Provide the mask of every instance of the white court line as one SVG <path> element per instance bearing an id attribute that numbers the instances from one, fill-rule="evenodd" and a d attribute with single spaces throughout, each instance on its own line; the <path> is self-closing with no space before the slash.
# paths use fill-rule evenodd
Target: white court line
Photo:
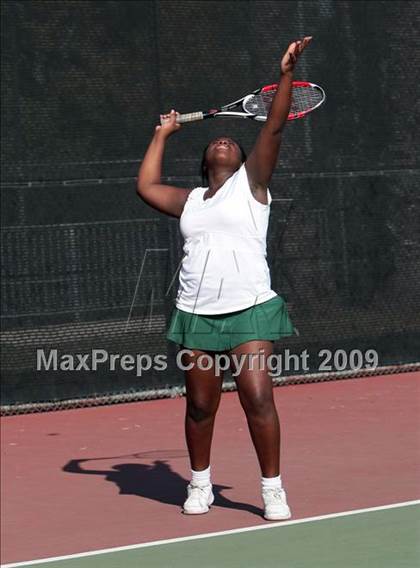
<path id="1" fill-rule="evenodd" d="M 68 555 L 15 563 L 0 565 L 4 568 L 13 568 L 29 566 L 57 561 L 68 560 L 98 555 L 138 549 L 162 545 L 189 541 L 242 533 L 252 531 L 283 527 L 336 518 L 366 513 L 410 506 L 416 505 L 420 505 L 420 500 L 414 500 L 369 508 L 353 510 L 299 519 L 293 521 L 267 522 L 267 524 L 223 531 L 189 536 L 124 546 L 106 549 L 102 549 Z"/>

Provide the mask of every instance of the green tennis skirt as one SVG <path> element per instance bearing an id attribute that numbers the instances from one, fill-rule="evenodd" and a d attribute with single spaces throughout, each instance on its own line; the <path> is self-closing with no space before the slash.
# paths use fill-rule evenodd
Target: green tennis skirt
<path id="1" fill-rule="evenodd" d="M 186 312 L 174 307 L 166 337 L 167 339 L 187 348 L 208 351 L 228 351 L 247 341 L 254 340 L 269 340 L 274 341 L 293 334 L 294 329 L 288 314 L 287 308 L 283 298 L 277 295 L 270 300 L 236 312 L 212 315 L 202 315 Z"/>

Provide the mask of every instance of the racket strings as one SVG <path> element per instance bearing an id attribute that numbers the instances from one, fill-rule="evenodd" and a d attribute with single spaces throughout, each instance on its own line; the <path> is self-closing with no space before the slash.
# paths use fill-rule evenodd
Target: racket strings
<path id="1" fill-rule="evenodd" d="M 294 87 L 292 93 L 292 99 L 290 113 L 293 114 L 310 110 L 314 108 L 322 101 L 323 97 L 322 93 L 319 89 L 311 87 Z M 267 116 L 271 106 L 276 90 L 271 90 L 254 95 L 245 103 L 245 109 L 253 114 L 257 114 L 259 116 Z"/>
<path id="2" fill-rule="evenodd" d="M 290 112 L 293 114 L 312 109 L 318 105 L 323 99 L 322 92 L 318 89 L 311 87 L 294 87 L 292 93 L 292 102 Z"/>
<path id="3" fill-rule="evenodd" d="M 273 99 L 276 91 L 269 91 L 254 95 L 247 100 L 245 104 L 245 110 L 249 112 L 258 116 L 267 116 Z"/>

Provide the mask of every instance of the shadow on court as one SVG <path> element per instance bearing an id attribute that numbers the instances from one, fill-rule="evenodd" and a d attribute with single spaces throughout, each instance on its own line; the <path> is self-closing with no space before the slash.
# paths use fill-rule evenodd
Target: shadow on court
<path id="1" fill-rule="evenodd" d="M 98 475 L 115 484 L 119 489 L 119 493 L 123 495 L 133 495 L 171 505 L 181 507 L 186 497 L 186 489 L 188 481 L 172 470 L 166 462 L 161 460 L 156 460 L 151 464 L 141 464 L 127 463 L 117 464 L 107 470 L 91 469 L 81 465 L 92 460 L 86 458 L 70 460 L 63 468 L 63 472 L 88 475 Z M 242 510 L 261 517 L 263 510 L 250 504 L 231 500 L 223 495 L 222 491 L 233 487 L 213 483 L 213 490 L 215 497 L 214 506 L 230 509 Z"/>

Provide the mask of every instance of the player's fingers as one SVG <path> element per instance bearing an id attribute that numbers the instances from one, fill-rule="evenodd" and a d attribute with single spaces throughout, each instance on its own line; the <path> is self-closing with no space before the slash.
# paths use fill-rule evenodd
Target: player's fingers
<path id="1" fill-rule="evenodd" d="M 172 109 L 170 115 L 170 121 L 172 126 L 175 127 L 179 128 L 180 126 L 180 125 L 177 121 L 177 119 L 180 113 Z"/>

